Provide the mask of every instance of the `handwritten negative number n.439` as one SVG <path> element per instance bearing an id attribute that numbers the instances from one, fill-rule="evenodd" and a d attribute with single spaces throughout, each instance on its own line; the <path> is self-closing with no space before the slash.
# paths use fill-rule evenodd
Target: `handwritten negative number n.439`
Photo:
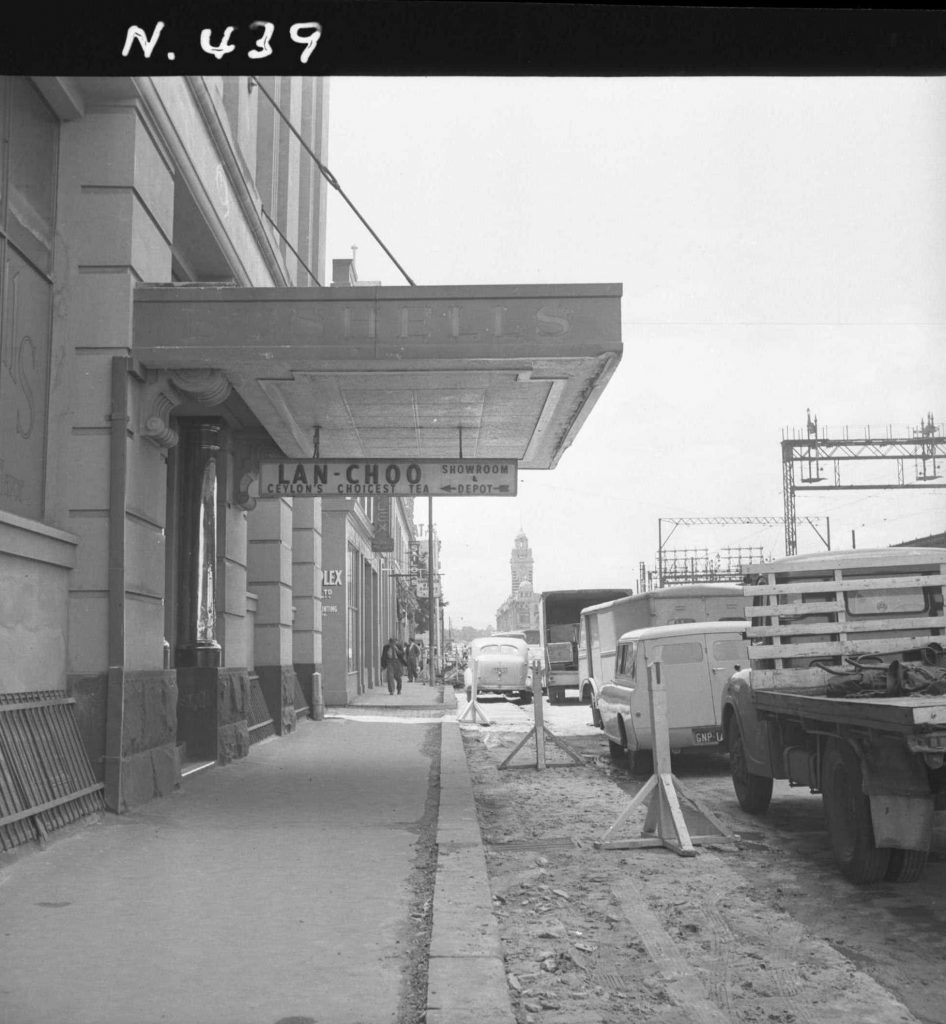
<path id="1" fill-rule="evenodd" d="M 158 21 L 149 36 L 140 26 L 135 25 L 128 27 L 122 52 L 123 57 L 128 56 L 136 42 L 139 46 L 145 58 L 152 58 L 165 26 L 164 22 Z M 305 64 L 313 52 L 322 34 L 321 24 L 317 22 L 301 22 L 292 24 L 288 31 L 289 40 L 303 47 L 299 56 L 300 63 Z M 224 28 L 215 42 L 213 29 L 205 28 L 200 31 L 200 48 L 220 61 L 236 50 L 236 45 L 231 40 L 236 27 L 231 25 Z M 250 59 L 261 59 L 271 56 L 274 52 L 272 43 L 276 28 L 275 24 L 267 21 L 254 21 L 249 25 L 250 30 L 257 33 L 247 54 Z M 173 61 L 176 53 L 169 49 L 166 53 L 166 59 Z"/>

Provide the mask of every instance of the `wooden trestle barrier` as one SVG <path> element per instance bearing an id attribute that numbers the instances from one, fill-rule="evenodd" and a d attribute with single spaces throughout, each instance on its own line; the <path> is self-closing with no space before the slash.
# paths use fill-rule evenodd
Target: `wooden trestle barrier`
<path id="1" fill-rule="evenodd" d="M 681 856 L 696 856 L 695 845 L 708 842 L 724 842 L 732 839 L 731 834 L 711 811 L 685 792 L 671 770 L 671 761 L 666 691 L 662 681 L 660 660 L 647 661 L 647 680 L 651 731 L 654 759 L 654 772 L 613 824 L 594 845 L 602 849 L 632 849 L 648 847 L 667 847 Z M 638 838 L 611 839 L 640 805 L 646 805 L 647 809 L 643 831 Z M 701 828 L 704 832 L 694 835 L 690 828 Z"/>
<path id="2" fill-rule="evenodd" d="M 530 738 L 535 737 L 536 757 L 535 770 L 542 770 L 547 767 L 570 767 L 583 764 L 582 757 L 563 740 L 555 736 L 544 724 L 541 684 L 540 676 L 533 666 L 532 679 L 534 717 L 534 725 L 499 766 L 498 770 L 509 768 L 528 768 L 531 764 L 520 764 L 514 765 L 510 763 L 514 756 L 523 748 Z M 568 762 L 547 762 L 545 755 L 545 743 L 546 739 L 568 754 L 572 760 Z"/>
<path id="3" fill-rule="evenodd" d="M 488 727 L 490 723 L 476 699 L 477 693 L 475 674 L 470 668 L 466 668 L 463 673 L 469 672 L 470 676 L 470 684 L 471 688 L 469 701 L 466 708 L 457 716 L 457 722 L 470 720 L 475 724 L 480 724 Z"/>

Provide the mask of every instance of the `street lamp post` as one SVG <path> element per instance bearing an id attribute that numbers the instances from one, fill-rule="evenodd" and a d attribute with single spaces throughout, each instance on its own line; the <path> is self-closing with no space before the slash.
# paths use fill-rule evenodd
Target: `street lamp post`
<path id="1" fill-rule="evenodd" d="M 436 597 L 434 588 L 433 539 L 433 497 L 429 495 L 428 500 L 428 615 L 431 664 L 431 684 L 441 675 L 441 662 L 439 648 L 436 637 L 437 619 L 435 615 L 435 609 Z"/>

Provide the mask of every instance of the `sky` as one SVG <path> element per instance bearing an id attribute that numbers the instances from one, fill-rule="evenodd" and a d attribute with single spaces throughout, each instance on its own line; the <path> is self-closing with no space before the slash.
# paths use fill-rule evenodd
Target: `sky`
<path id="1" fill-rule="evenodd" d="M 488 626 L 510 591 L 510 553 L 521 528 L 533 549 L 535 590 L 606 586 L 636 588 L 641 566 L 653 570 L 661 528 L 666 548 L 718 550 L 747 547 L 769 558 L 785 554 L 783 525 L 670 526 L 674 518 L 783 517 L 781 439 L 805 434 L 808 409 L 828 434 L 911 436 L 931 412 L 941 434 L 946 400 L 946 78 L 918 77 L 631 78 L 341 77 L 330 79 L 328 168 L 396 259 L 418 285 L 622 283 L 622 356 L 620 364 L 570 448 L 552 471 L 522 471 L 517 498 L 451 498 L 434 502 L 434 524 L 440 536 L 446 618 L 455 628 Z M 946 490 L 796 492 L 798 552 L 822 550 L 827 528 L 833 548 L 882 546 L 946 530 Z M 355 257 L 359 279 L 403 286 L 403 275 L 335 193 L 329 189 L 327 258 Z M 896 483 L 894 462 L 844 465 L 842 483 Z M 915 480 L 915 466 L 904 463 L 904 481 Z M 414 512 L 426 522 L 426 500 Z"/>

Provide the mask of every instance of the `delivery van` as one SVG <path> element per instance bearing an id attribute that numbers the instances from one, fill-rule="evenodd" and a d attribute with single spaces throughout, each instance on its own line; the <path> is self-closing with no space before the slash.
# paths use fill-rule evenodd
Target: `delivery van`
<path id="1" fill-rule="evenodd" d="M 748 666 L 746 622 L 725 621 L 667 625 L 631 631 L 621 635 L 617 645 L 614 680 L 601 688 L 598 699 L 598 709 L 613 761 L 624 762 L 632 774 L 650 774 L 653 770 L 653 750 L 648 693 L 648 665 L 659 658 L 666 703 L 669 743 L 672 753 L 718 752 L 723 738 L 721 726 L 721 696 L 724 685 L 735 672 Z"/>
<path id="2" fill-rule="evenodd" d="M 579 694 L 582 703 L 591 705 L 593 723 L 600 728 L 601 724 L 598 706 L 598 694 L 603 686 L 613 681 L 617 641 L 625 632 L 654 626 L 712 621 L 743 621 L 745 617 L 745 599 L 742 585 L 725 583 L 702 583 L 671 586 L 586 607 L 581 612 L 581 626 L 578 640 Z"/>

